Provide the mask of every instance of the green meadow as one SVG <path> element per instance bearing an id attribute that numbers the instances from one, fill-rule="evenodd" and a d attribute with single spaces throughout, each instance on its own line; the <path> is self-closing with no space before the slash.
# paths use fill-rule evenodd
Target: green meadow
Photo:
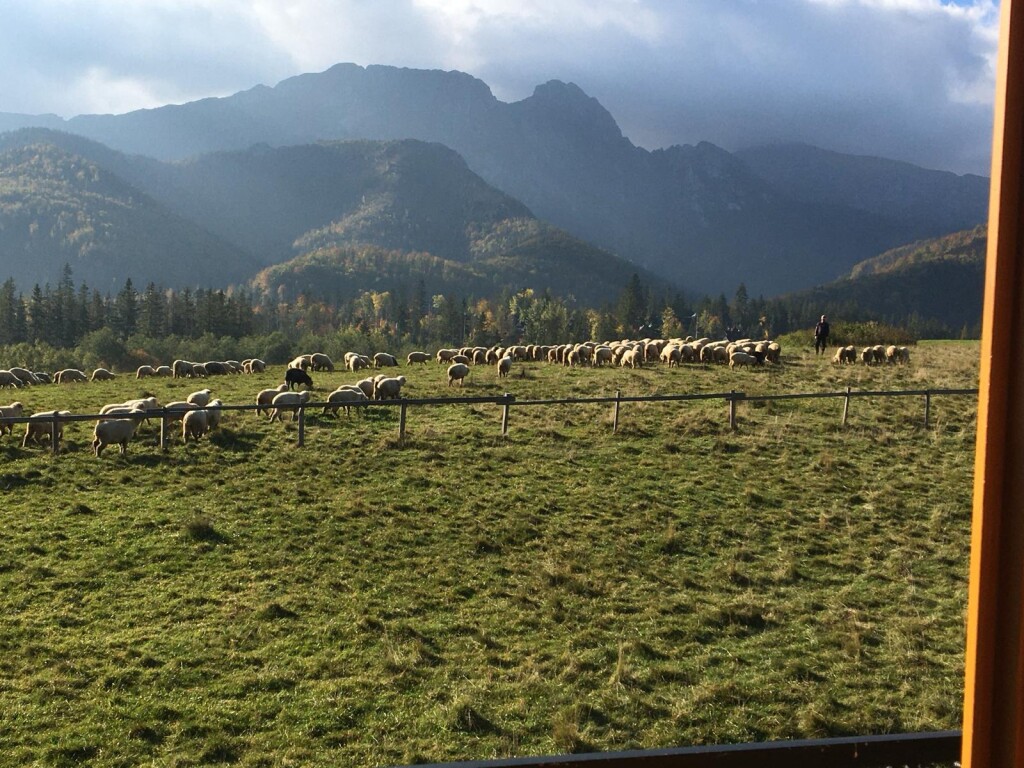
<path id="1" fill-rule="evenodd" d="M 732 431 L 725 401 L 623 403 L 614 434 L 610 404 L 513 406 L 505 438 L 498 404 L 409 406 L 406 440 L 398 441 L 398 408 L 374 406 L 336 418 L 308 412 L 304 448 L 296 446 L 297 425 L 231 411 L 206 439 L 160 452 L 156 425 L 144 425 L 126 454 L 91 455 L 91 424 L 68 426 L 60 455 L 20 443 L 23 427 L 0 439 L 0 765 L 193 766 L 384 765 L 480 758 L 959 728 L 960 721 L 976 397 L 936 396 L 925 429 L 923 397 L 855 398 L 843 428 L 841 399 L 740 402 Z M 836 367 L 806 350 L 784 351 L 782 365 L 746 370 L 719 368 L 570 369 L 539 363 L 519 364 L 501 381 L 492 367 L 475 367 L 462 391 L 447 388 L 443 365 L 402 367 L 408 398 L 514 393 L 518 399 L 742 391 L 754 394 L 977 386 L 978 344 L 933 343 L 912 348 L 910 366 Z M 121 376 L 113 382 L 5 390 L 4 403 L 19 399 L 29 412 L 58 408 L 93 414 L 104 404 L 151 393 L 164 403 L 206 386 L 228 404 L 244 404 L 283 378 L 280 366 L 260 375 L 189 381 Z M 314 374 L 317 398 L 360 374 Z"/>

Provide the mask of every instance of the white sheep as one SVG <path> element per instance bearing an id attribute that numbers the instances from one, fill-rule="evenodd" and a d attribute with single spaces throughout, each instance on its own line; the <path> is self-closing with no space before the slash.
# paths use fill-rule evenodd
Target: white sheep
<path id="1" fill-rule="evenodd" d="M 385 377 L 376 379 L 374 387 L 373 398 L 375 400 L 398 399 L 402 387 L 406 383 L 406 379 L 403 375 L 398 377 Z"/>
<path id="2" fill-rule="evenodd" d="M 310 357 L 311 366 L 314 371 L 325 371 L 332 372 L 335 370 L 333 362 L 329 356 L 323 353 L 313 353 Z"/>
<path id="3" fill-rule="evenodd" d="M 374 387 L 376 379 L 374 378 L 365 378 L 356 383 L 354 386 L 362 391 L 368 399 L 373 399 Z"/>
<path id="4" fill-rule="evenodd" d="M 173 377 L 173 371 L 171 367 L 166 365 L 160 365 L 155 370 L 155 375 L 159 377 L 166 377 L 170 378 Z"/>
<path id="5" fill-rule="evenodd" d="M 734 351 L 729 357 L 729 367 L 734 368 L 740 366 L 746 366 L 758 364 L 758 358 L 751 354 L 741 351 Z"/>
<path id="6" fill-rule="evenodd" d="M 166 425 L 182 419 L 185 413 L 194 410 L 198 410 L 200 406 L 184 401 L 173 401 L 166 404 L 163 408 L 166 414 L 164 420 Z"/>
<path id="7" fill-rule="evenodd" d="M 114 419 L 98 421 L 94 428 L 94 437 L 92 443 L 93 452 L 98 458 L 106 446 L 117 444 L 121 454 L 125 454 L 128 444 L 135 433 L 142 419 L 145 415 L 145 411 L 141 409 L 135 409 L 129 413 L 134 418 Z"/>
<path id="8" fill-rule="evenodd" d="M 289 391 L 278 394 L 273 399 L 271 404 L 272 406 L 270 421 L 281 420 L 281 415 L 283 411 L 291 410 L 293 413 L 292 421 L 298 420 L 298 407 L 309 401 L 310 391 L 305 390 L 300 392 Z"/>
<path id="9" fill-rule="evenodd" d="M 508 376 L 511 370 L 513 359 L 507 355 L 499 360 L 497 364 L 497 370 L 499 378 L 503 378 Z"/>
<path id="10" fill-rule="evenodd" d="M 204 389 L 191 393 L 186 398 L 186 402 L 192 403 L 200 408 L 206 407 L 210 400 L 213 392 L 207 388 Z"/>
<path id="11" fill-rule="evenodd" d="M 258 406 L 255 412 L 257 416 L 265 412 L 269 414 L 270 410 L 270 406 L 275 396 L 280 393 L 288 391 L 289 388 L 287 383 L 284 383 L 275 388 L 261 390 L 256 397 L 256 405 Z"/>
<path id="12" fill-rule="evenodd" d="M 643 354 L 641 350 L 634 348 L 626 349 L 620 358 L 619 363 L 620 367 L 640 368 L 643 364 Z"/>
<path id="13" fill-rule="evenodd" d="M 52 428 L 54 424 L 54 416 L 71 416 L 71 411 L 46 411 L 34 413 L 29 418 L 33 420 L 26 423 L 26 431 L 22 443 L 22 447 L 26 447 L 29 441 L 37 443 L 42 443 L 44 439 L 50 439 L 52 435 Z M 58 421 L 56 439 L 61 441 L 63 434 L 63 424 Z"/>
<path id="14" fill-rule="evenodd" d="M 470 369 L 468 365 L 464 363 L 457 363 L 450 366 L 447 370 L 448 387 L 452 386 L 455 381 L 459 381 L 461 387 L 462 385 L 463 387 L 465 378 L 469 375 Z"/>
<path id="15" fill-rule="evenodd" d="M 154 367 L 150 365 L 142 365 L 137 368 L 136 374 L 136 378 L 139 379 L 155 376 L 156 374 Z"/>
<path id="16" fill-rule="evenodd" d="M 83 371 L 76 369 L 64 369 L 57 372 L 54 377 L 55 383 L 60 384 L 74 382 L 85 382 L 89 380 Z"/>
<path id="17" fill-rule="evenodd" d="M 223 404 L 220 399 L 212 399 L 203 410 L 207 411 L 208 431 L 212 431 L 218 427 L 221 421 L 223 414 L 222 408 Z"/>
<path id="18" fill-rule="evenodd" d="M 450 349 L 439 349 L 436 354 L 436 360 L 438 364 L 450 363 L 456 354 L 458 354 L 458 350 Z"/>
<path id="19" fill-rule="evenodd" d="M 407 359 L 407 365 L 411 366 L 415 363 L 426 364 L 429 360 L 431 356 L 428 353 L 420 351 L 413 351 L 408 354 Z"/>
<path id="20" fill-rule="evenodd" d="M 100 381 L 109 381 L 116 378 L 116 374 L 105 368 L 96 368 L 93 372 L 89 380 L 93 382 Z"/>
<path id="21" fill-rule="evenodd" d="M 4 388 L 8 387 L 15 388 L 22 388 L 25 384 L 9 370 L 0 370 L 0 388 Z"/>
<path id="22" fill-rule="evenodd" d="M 185 412 L 182 419 L 182 440 L 185 445 L 190 437 L 196 442 L 209 431 L 209 411 L 197 408 L 197 409 Z"/>
<path id="23" fill-rule="evenodd" d="M 324 407 L 323 412 L 325 416 L 330 410 L 337 418 L 339 408 L 344 407 L 347 415 L 350 414 L 350 404 L 357 402 L 367 402 L 368 398 L 364 392 L 357 387 L 351 386 L 342 386 L 329 394 L 327 400 L 329 404 Z"/>
<path id="24" fill-rule="evenodd" d="M 8 420 L 10 419 L 22 417 L 24 408 L 22 402 L 16 401 L 6 406 L 0 406 L 0 435 L 13 433 L 13 424 Z"/>
<path id="25" fill-rule="evenodd" d="M 34 373 L 24 368 L 18 367 L 12 367 L 9 371 L 21 380 L 24 385 L 37 385 L 41 383 Z"/>

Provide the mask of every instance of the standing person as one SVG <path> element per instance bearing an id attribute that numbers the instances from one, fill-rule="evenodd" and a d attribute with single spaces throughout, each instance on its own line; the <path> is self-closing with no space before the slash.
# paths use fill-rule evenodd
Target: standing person
<path id="1" fill-rule="evenodd" d="M 825 353 L 830 329 L 825 315 L 822 315 L 814 330 L 814 338 L 816 355 Z"/>

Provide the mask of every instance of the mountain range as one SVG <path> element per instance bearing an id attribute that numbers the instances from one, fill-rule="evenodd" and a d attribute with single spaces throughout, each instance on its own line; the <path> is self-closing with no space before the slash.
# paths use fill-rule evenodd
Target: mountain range
<path id="1" fill-rule="evenodd" d="M 115 115 L 84 115 L 69 119 L 0 114 L 0 131 L 40 126 L 92 139 L 91 141 L 31 129 L 0 135 L 0 152 L 28 144 L 48 144 L 134 190 L 130 204 L 154 216 L 157 208 L 167 227 L 183 222 L 180 243 L 167 234 L 172 259 L 199 261 L 212 249 L 224 252 L 223 271 L 239 274 L 336 247 L 372 246 L 391 253 L 419 253 L 479 270 L 493 269 L 472 255 L 482 228 L 506 222 L 535 221 L 532 252 L 536 256 L 539 232 L 570 246 L 578 261 L 617 265 L 608 275 L 636 269 L 649 280 L 693 292 L 731 291 L 742 281 L 753 295 L 795 291 L 837 279 L 860 261 L 900 245 L 981 224 L 986 218 L 988 183 L 986 178 L 928 170 L 885 159 L 848 156 L 806 146 L 767 146 L 731 153 L 707 142 L 652 151 L 632 145 L 603 106 L 572 83 L 545 82 L 530 97 L 510 104 L 497 100 L 484 82 L 463 73 L 345 64 L 225 97 Z M 23 232 L 12 251 L 6 243 L 8 208 L 0 210 L 0 270 L 8 256 L 32 250 Z M 82 234 L 94 261 L 114 260 L 115 241 Z M 7 175 L 25 169 L 0 157 L 0 188 L 8 205 L 20 194 Z M 547 288 L 548 268 L 529 265 L 520 248 L 517 269 Z M 202 264 L 183 270 L 197 279 L 215 279 Z M 596 284 L 601 268 L 582 275 Z"/>

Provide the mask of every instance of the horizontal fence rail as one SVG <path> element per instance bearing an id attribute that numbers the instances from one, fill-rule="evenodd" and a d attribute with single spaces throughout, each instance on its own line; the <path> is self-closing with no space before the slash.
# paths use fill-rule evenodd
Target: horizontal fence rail
<path id="1" fill-rule="evenodd" d="M 770 742 L 570 755 L 517 758 L 432 764 L 423 768 L 719 768 L 881 768 L 889 766 L 915 766 L 952 765 L 960 759 L 961 734 L 958 730 L 933 732 Z"/>
<path id="2" fill-rule="evenodd" d="M 435 398 L 402 398 L 387 400 L 369 400 L 349 402 L 311 402 L 283 405 L 278 408 L 282 413 L 294 413 L 297 424 L 297 445 L 304 446 L 306 412 L 312 409 L 338 410 L 342 408 L 399 407 L 399 439 L 406 438 L 407 410 L 409 406 L 423 407 L 490 404 L 502 406 L 501 435 L 508 435 L 511 407 L 534 407 L 560 405 L 613 404 L 612 431 L 618 431 L 621 404 L 629 403 L 651 403 L 719 400 L 728 404 L 728 421 L 730 428 L 736 429 L 737 404 L 741 402 L 763 402 L 808 399 L 845 398 L 841 424 L 847 425 L 851 399 L 873 397 L 923 397 L 925 402 L 924 413 L 924 427 L 929 428 L 931 399 L 936 396 L 977 396 L 977 388 L 958 389 L 873 390 L 857 391 L 848 388 L 839 392 L 752 394 L 737 391 L 714 393 L 684 393 L 649 395 L 623 395 L 570 398 L 532 399 L 519 400 L 511 393 L 488 396 L 466 396 Z M 58 453 L 63 424 L 129 418 L 161 420 L 160 447 L 166 451 L 169 423 L 181 419 L 186 410 L 158 408 L 147 411 L 146 415 L 133 417 L 126 414 L 89 414 L 57 413 L 45 415 L 0 416 L 0 425 L 8 426 L 27 423 L 47 423 L 53 453 Z M 215 407 L 222 411 L 268 411 L 276 409 L 271 405 L 241 404 L 221 404 Z"/>

